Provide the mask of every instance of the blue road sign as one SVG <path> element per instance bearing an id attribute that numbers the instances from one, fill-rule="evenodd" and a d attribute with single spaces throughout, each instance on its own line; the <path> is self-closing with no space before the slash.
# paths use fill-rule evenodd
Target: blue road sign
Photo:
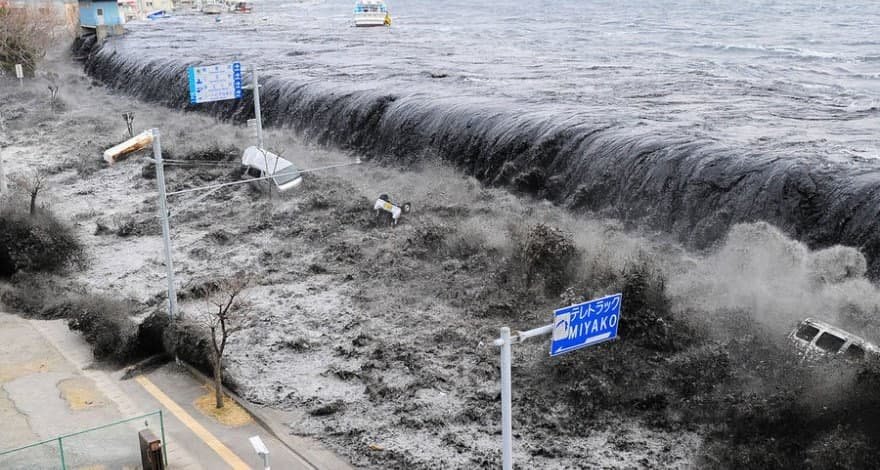
<path id="1" fill-rule="evenodd" d="M 241 66 L 238 61 L 230 64 L 195 67 L 187 67 L 190 102 L 192 104 L 231 99 L 240 99 L 242 95 L 242 79 Z"/>
<path id="2" fill-rule="evenodd" d="M 567 352 L 616 338 L 620 317 L 622 298 L 622 294 L 616 294 L 559 309 L 554 311 L 553 331 L 550 352 L 551 356 L 561 355 Z"/>

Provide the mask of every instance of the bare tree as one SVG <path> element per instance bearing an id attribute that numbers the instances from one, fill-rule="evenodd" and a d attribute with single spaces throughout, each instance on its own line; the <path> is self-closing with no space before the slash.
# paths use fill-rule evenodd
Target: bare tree
<path id="1" fill-rule="evenodd" d="M 28 173 L 27 175 L 16 178 L 15 183 L 26 191 L 30 198 L 29 213 L 33 216 L 36 212 L 36 203 L 38 195 L 45 187 L 46 183 L 46 171 L 43 169 L 37 168 Z"/>
<path id="2" fill-rule="evenodd" d="M 38 8 L 34 6 L 24 7 L 0 6 L 0 68 L 10 71 L 14 69 L 15 64 L 21 64 L 26 74 L 33 75 L 37 65 L 45 56 L 48 50 L 57 38 L 61 22 L 56 14 L 53 6 L 47 2 Z"/>
<path id="3" fill-rule="evenodd" d="M 203 322 L 211 333 L 216 405 L 218 409 L 223 407 L 222 380 L 222 359 L 228 339 L 231 335 L 245 327 L 246 313 L 246 307 L 242 301 L 242 292 L 249 286 L 249 279 L 243 276 L 220 279 L 206 297 L 210 309 L 201 316 Z"/>
<path id="4" fill-rule="evenodd" d="M 50 104 L 54 112 L 58 110 L 58 102 L 57 97 L 60 90 L 60 78 L 58 74 L 53 72 L 46 72 L 43 77 L 49 82 L 48 88 L 50 92 Z"/>

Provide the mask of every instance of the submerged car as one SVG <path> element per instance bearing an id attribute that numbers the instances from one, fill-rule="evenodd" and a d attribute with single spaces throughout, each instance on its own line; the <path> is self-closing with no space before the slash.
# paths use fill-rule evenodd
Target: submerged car
<path id="1" fill-rule="evenodd" d="M 799 323 L 797 327 L 790 333 L 789 337 L 807 358 L 832 357 L 840 357 L 853 361 L 862 361 L 870 355 L 880 358 L 880 348 L 862 338 L 822 321 L 807 318 Z"/>
<path id="2" fill-rule="evenodd" d="M 242 177 L 248 179 L 253 179 L 260 181 L 267 179 L 273 180 L 279 191 L 285 191 L 301 184 L 303 179 L 299 170 L 289 161 L 269 151 L 253 146 L 247 148 L 243 154 L 242 161 Z"/>

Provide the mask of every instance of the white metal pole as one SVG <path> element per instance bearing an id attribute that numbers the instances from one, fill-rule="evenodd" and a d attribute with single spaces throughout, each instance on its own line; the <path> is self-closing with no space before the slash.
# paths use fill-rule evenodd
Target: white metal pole
<path id="1" fill-rule="evenodd" d="M 260 101 L 260 96 L 257 65 L 253 65 L 253 70 L 254 104 L 258 141 L 258 147 L 263 150 L 263 144 L 262 123 Z"/>
<path id="2" fill-rule="evenodd" d="M 166 266 L 167 270 L 169 320 L 173 321 L 177 310 L 176 294 L 169 223 L 166 196 L 166 190 L 159 129 L 151 129 L 153 140 L 153 146 L 157 180 L 159 192 L 160 217 L 162 226 Z"/>
<path id="3" fill-rule="evenodd" d="M 0 148 L 0 194 L 6 193 L 8 189 L 7 186 L 5 173 L 3 165 L 2 148 Z"/>
<path id="4" fill-rule="evenodd" d="M 500 329 L 501 349 L 501 388 L 502 410 L 502 456 L 503 470 L 512 470 L 512 429 L 511 406 L 511 345 L 510 330 L 507 326 Z"/>
<path id="5" fill-rule="evenodd" d="M 5 173 L 3 165 L 2 148 L 0 146 L 0 194 L 6 193 L 8 189 L 7 187 Z M 0 115 L 0 132 L 5 133 L 5 124 L 2 115 Z"/>

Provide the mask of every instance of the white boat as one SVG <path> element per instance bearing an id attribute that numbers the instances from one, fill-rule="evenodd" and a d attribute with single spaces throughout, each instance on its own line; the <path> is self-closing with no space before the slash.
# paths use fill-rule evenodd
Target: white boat
<path id="1" fill-rule="evenodd" d="M 253 1 L 241 0 L 243 1 L 237 1 L 233 3 L 230 7 L 230 11 L 234 13 L 253 13 Z"/>
<path id="2" fill-rule="evenodd" d="M 391 17 L 388 11 L 387 6 L 383 0 L 359 0 L 355 2 L 354 15 L 355 26 L 361 27 L 372 26 L 390 26 L 391 22 Z"/>
<path id="3" fill-rule="evenodd" d="M 211 15 L 220 14 L 224 12 L 227 8 L 221 3 L 205 3 L 201 8 L 202 13 Z"/>

